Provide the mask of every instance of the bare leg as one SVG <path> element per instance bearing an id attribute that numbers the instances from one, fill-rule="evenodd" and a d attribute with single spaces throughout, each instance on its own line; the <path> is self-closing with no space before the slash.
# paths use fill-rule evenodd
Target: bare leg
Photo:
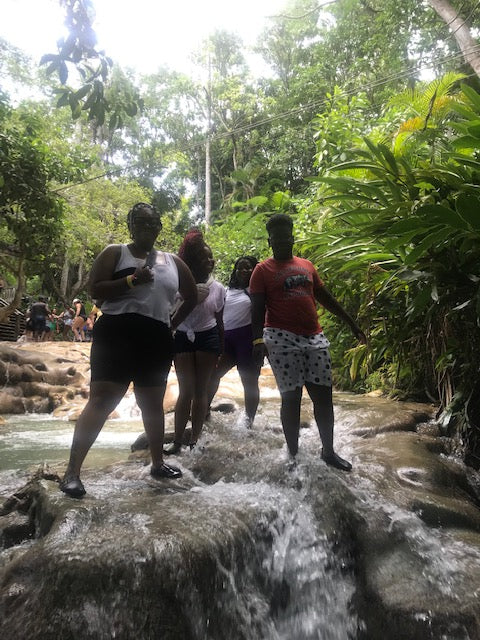
<path id="1" fill-rule="evenodd" d="M 81 333 L 81 331 L 83 327 L 84 322 L 82 318 L 78 316 L 76 316 L 73 321 L 72 328 L 74 335 L 74 340 L 81 341 L 83 341 Z"/>
<path id="2" fill-rule="evenodd" d="M 259 391 L 258 380 L 260 372 L 257 368 L 253 369 L 246 369 L 239 371 L 244 390 L 245 411 L 250 422 L 250 426 L 252 425 L 256 414 L 259 402 Z"/>
<path id="3" fill-rule="evenodd" d="M 142 417 L 146 433 L 147 433 L 152 462 L 152 466 L 150 472 L 153 477 L 158 478 L 162 478 L 173 479 L 181 477 L 182 473 L 178 467 L 167 465 L 163 462 L 164 422 L 164 416 L 163 401 L 166 387 L 166 383 L 162 386 L 150 387 L 135 387 L 135 393 L 136 399 L 142 413 Z"/>
<path id="4" fill-rule="evenodd" d="M 329 465 L 345 471 L 350 471 L 352 467 L 351 463 L 343 459 L 335 453 L 333 445 L 334 419 L 334 414 L 332 396 L 332 388 L 327 386 L 306 383 L 306 387 L 314 407 L 314 414 L 323 447 L 322 455 L 322 459 Z"/>
<path id="5" fill-rule="evenodd" d="M 292 391 L 288 391 L 281 394 L 281 421 L 287 445 L 289 452 L 292 457 L 296 456 L 298 449 L 298 444 L 300 425 L 300 409 L 302 393 L 302 388 L 300 387 Z"/>
<path id="6" fill-rule="evenodd" d="M 212 401 L 217 392 L 221 378 L 236 364 L 230 355 L 222 354 L 218 361 L 215 369 L 211 376 L 208 391 L 208 407 L 210 407 Z"/>
<path id="7" fill-rule="evenodd" d="M 323 447 L 324 454 L 328 456 L 334 453 L 333 443 L 334 417 L 332 395 L 332 388 L 327 386 L 322 386 L 307 382 L 305 385 L 308 393 L 312 401 L 314 410 L 314 414 Z"/>
<path id="8" fill-rule="evenodd" d="M 62 484 L 65 492 L 75 497 L 82 497 L 84 490 L 78 495 L 74 495 L 74 491 L 66 490 L 66 485 L 79 479 L 81 467 L 88 452 L 95 441 L 107 418 L 127 391 L 128 385 L 108 382 L 92 382 L 90 388 L 90 396 L 87 404 L 78 419 L 75 426 L 69 461 Z"/>
<path id="9" fill-rule="evenodd" d="M 208 395 L 210 380 L 215 368 L 218 357 L 215 353 L 199 351 L 195 352 L 195 380 L 194 393 L 191 410 L 192 424 L 192 430 L 190 444 L 195 444 L 200 436 L 208 409 Z"/>
<path id="10" fill-rule="evenodd" d="M 152 464 L 157 467 L 161 466 L 163 462 L 164 420 L 164 416 L 163 401 L 165 393 L 166 385 L 159 387 L 135 387 L 135 394 L 137 403 L 141 411 L 143 422 L 148 438 L 149 446 L 152 459 Z"/>
<path id="11" fill-rule="evenodd" d="M 195 382 L 195 354 L 193 353 L 180 353 L 175 356 L 175 368 L 179 389 L 179 395 L 176 403 L 174 420 L 175 426 L 175 444 L 179 447 L 183 442 L 184 433 L 190 414 Z"/>

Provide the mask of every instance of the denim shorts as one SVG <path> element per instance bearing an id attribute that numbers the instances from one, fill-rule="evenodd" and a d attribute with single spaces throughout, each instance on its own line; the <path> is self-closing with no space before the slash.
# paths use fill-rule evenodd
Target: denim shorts
<path id="1" fill-rule="evenodd" d="M 177 330 L 174 337 L 174 345 L 175 353 L 180 353 L 200 351 L 214 353 L 219 355 L 221 352 L 220 340 L 218 326 L 216 325 L 212 328 L 207 330 L 194 333 L 194 340 L 192 341 L 188 338 L 187 333 L 183 331 Z"/>

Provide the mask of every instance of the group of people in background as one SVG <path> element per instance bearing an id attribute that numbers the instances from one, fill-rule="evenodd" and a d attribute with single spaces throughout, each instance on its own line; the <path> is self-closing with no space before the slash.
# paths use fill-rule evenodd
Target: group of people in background
<path id="1" fill-rule="evenodd" d="M 177 255 L 154 250 L 154 245 L 162 226 L 158 212 L 150 204 L 138 203 L 128 213 L 127 222 L 132 240 L 129 244 L 109 245 L 97 257 L 90 272 L 89 291 L 94 299 L 101 300 L 102 315 L 94 325 L 91 355 L 91 382 L 89 399 L 75 426 L 69 462 L 60 489 L 78 499 L 86 493 L 79 474 L 84 460 L 105 422 L 132 383 L 147 435 L 152 461 L 150 472 L 153 478 L 181 478 L 181 468 L 165 463 L 164 456 L 180 455 L 183 446 L 196 447 L 220 380 L 233 366 L 237 366 L 244 390 L 246 426 L 252 428 L 259 403 L 259 375 L 266 355 L 269 359 L 281 396 L 280 416 L 289 454 L 294 459 L 298 450 L 302 390 L 304 385 L 313 403 L 314 413 L 323 447 L 321 458 L 330 466 L 349 472 L 353 465 L 336 454 L 333 445 L 333 413 L 331 365 L 327 340 L 318 322 L 317 302 L 348 324 L 359 341 L 366 342 L 365 336 L 357 324 L 326 288 L 312 263 L 293 255 L 293 221 L 288 215 L 274 214 L 267 222 L 267 234 L 273 256 L 259 264 L 253 255 L 237 258 L 227 288 L 212 277 L 215 264 L 211 250 L 200 231 L 192 229 L 185 237 Z M 173 359 L 179 387 L 174 419 L 174 441 L 164 448 L 164 421 L 163 400 Z M 186 426 L 190 418 L 192 426 L 189 438 L 185 441 Z M 83 315 L 81 307 L 75 317 Z"/>
<path id="2" fill-rule="evenodd" d="M 37 300 L 30 305 L 26 312 L 25 339 L 39 342 L 53 340 L 71 340 L 81 342 L 92 341 L 93 326 L 100 310 L 94 305 L 89 314 L 86 313 L 84 303 L 78 298 L 74 299 L 71 306 L 67 303 L 59 314 L 56 308 L 50 309 L 45 296 L 40 295 Z"/>

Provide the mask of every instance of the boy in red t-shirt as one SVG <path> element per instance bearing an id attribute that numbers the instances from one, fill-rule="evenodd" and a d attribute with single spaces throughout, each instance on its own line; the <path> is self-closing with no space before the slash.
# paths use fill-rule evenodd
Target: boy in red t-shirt
<path id="1" fill-rule="evenodd" d="M 265 347 L 281 396 L 281 421 L 289 452 L 292 457 L 297 455 L 300 424 L 300 404 L 304 385 L 314 405 L 314 413 L 323 446 L 322 459 L 329 465 L 348 472 L 353 466 L 335 453 L 333 446 L 334 418 L 332 396 L 331 362 L 328 348 L 330 344 L 319 325 L 316 308 L 317 302 L 343 320 L 361 342 L 366 343 L 366 337 L 358 325 L 325 287 L 312 263 L 307 260 L 293 256 L 293 222 L 290 216 L 283 214 L 274 214 L 267 222 L 268 241 L 274 256 L 257 265 L 250 280 L 250 291 L 252 303 L 253 350 L 256 361 L 261 362 L 265 354 Z"/>

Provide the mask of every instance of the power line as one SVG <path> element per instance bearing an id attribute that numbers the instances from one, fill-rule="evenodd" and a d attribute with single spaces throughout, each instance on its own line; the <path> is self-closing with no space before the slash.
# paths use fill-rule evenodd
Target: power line
<path id="1" fill-rule="evenodd" d="M 427 64 L 417 64 L 407 69 L 349 90 L 341 91 L 338 95 L 340 98 L 358 94 L 378 87 L 393 81 L 401 79 L 410 75 L 414 72 L 424 70 L 436 65 L 450 62 L 463 57 L 463 53 L 457 53 Z M 311 109 L 320 107 L 328 103 L 329 98 L 322 98 L 284 112 L 270 116 L 258 121 L 238 127 L 227 132 L 217 134 L 212 137 L 212 141 L 227 138 L 233 134 L 244 133 L 251 129 L 259 127 L 273 122 Z M 196 147 L 199 143 L 193 143 L 180 148 L 180 150 L 188 150 Z M 469 53 L 475 51 L 480 51 L 480 45 L 477 45 L 467 52 Z"/>
<path id="2" fill-rule="evenodd" d="M 450 34 L 454 36 L 470 19 L 473 15 L 480 4 L 480 1 L 478 1 L 471 10 L 469 14 L 461 23 L 461 24 Z M 460 10 L 457 14 L 456 18 L 453 18 L 448 24 L 447 26 L 448 26 L 457 18 L 460 17 Z"/>
<path id="3" fill-rule="evenodd" d="M 339 92 L 336 97 L 343 98 L 372 90 L 393 81 L 402 79 L 414 73 L 465 57 L 463 53 L 480 52 L 480 45 L 476 45 L 465 52 L 461 52 L 447 56 L 433 62 L 424 63 L 421 58 L 415 65 L 390 75 L 352 89 Z M 319 108 L 329 103 L 329 98 L 323 98 L 292 109 L 270 116 L 258 121 L 240 126 L 226 132 L 216 134 L 210 138 L 212 142 L 220 141 L 236 134 L 246 133 L 250 130 L 264 126 L 291 116 L 310 111 L 314 108 Z M 123 173 L 131 169 L 139 168 L 143 166 L 136 162 L 121 168 L 116 168 L 74 184 L 58 188 L 53 193 L 58 193 L 107 176 Z M 181 145 L 174 147 L 181 152 L 187 152 L 200 147 L 200 142 L 193 142 L 185 145 Z M 297 127 L 304 127 L 308 126 L 301 122 Z M 477 75 L 472 72 L 471 76 Z"/>

